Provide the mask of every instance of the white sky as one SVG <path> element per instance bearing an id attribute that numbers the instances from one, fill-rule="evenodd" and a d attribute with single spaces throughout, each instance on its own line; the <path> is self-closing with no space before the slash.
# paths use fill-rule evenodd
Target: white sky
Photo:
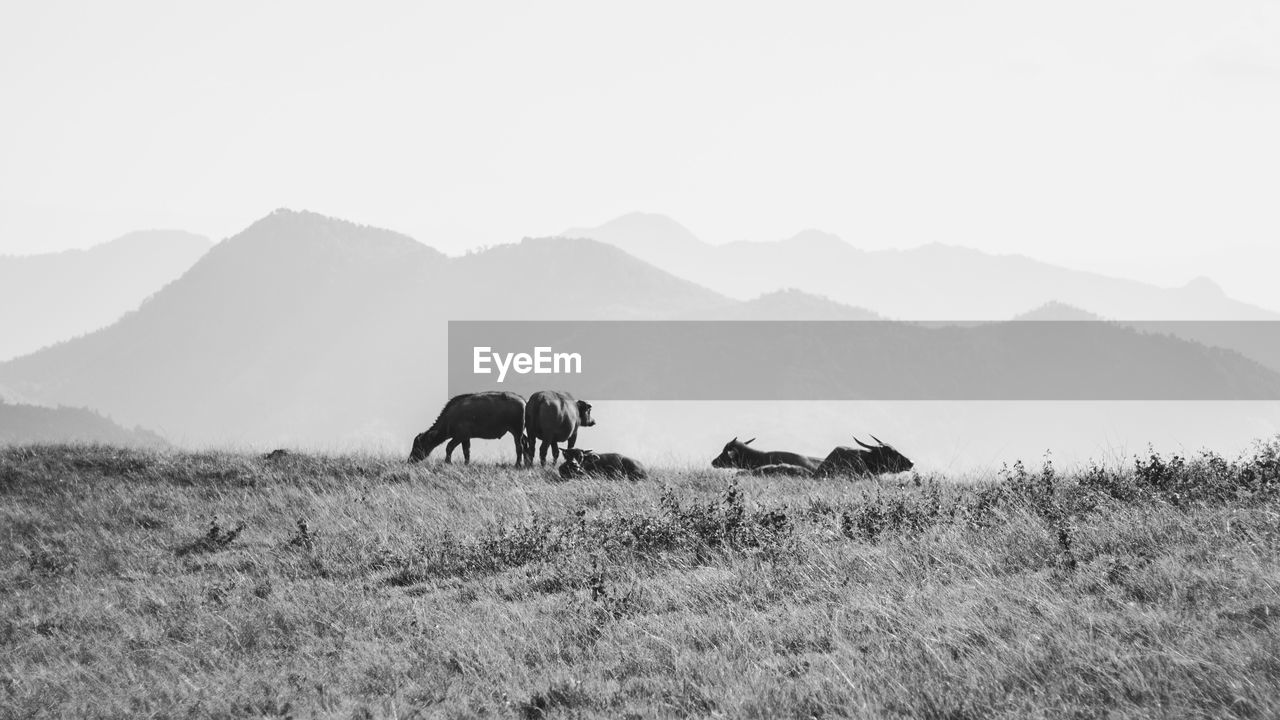
<path id="1" fill-rule="evenodd" d="M 1280 249 L 1280 2 L 1263 0 L 1008 2 L 716 3 L 494 2 L 317 3 L 255 2 L 5 2 L 0 24 L 0 254 L 89 246 L 141 227 L 179 227 L 221 239 L 277 207 L 303 208 L 402 231 L 447 252 L 602 222 L 634 209 L 669 214 L 709 241 L 776 239 L 815 226 L 865 248 L 907 247 L 937 240 L 1173 285 L 1209 273 L 1237 297 L 1280 309 L 1280 284 L 1272 281 Z"/>

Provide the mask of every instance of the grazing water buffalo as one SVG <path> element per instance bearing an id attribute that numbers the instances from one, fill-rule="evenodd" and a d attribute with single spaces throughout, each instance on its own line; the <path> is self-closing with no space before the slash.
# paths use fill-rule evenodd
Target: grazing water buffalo
<path id="1" fill-rule="evenodd" d="M 528 464 L 532 464 L 535 444 L 541 439 L 540 456 L 541 465 L 545 465 L 548 446 L 552 451 L 553 462 L 558 459 L 560 452 L 557 443 L 567 442 L 567 448 L 574 448 L 579 427 L 589 427 L 596 424 L 591 415 L 592 406 L 588 402 L 575 400 L 569 393 L 554 391 L 539 391 L 531 395 L 525 409 L 525 457 Z"/>
<path id="2" fill-rule="evenodd" d="M 509 392 L 483 392 L 459 395 L 448 401 L 431 427 L 415 437 L 408 462 L 416 462 L 424 459 L 445 440 L 449 440 L 445 454 L 445 462 L 451 462 L 451 453 L 461 443 L 466 464 L 470 462 L 470 442 L 472 438 L 487 439 L 499 439 L 509 432 L 513 436 L 516 453 L 516 465 L 519 466 L 523 457 L 523 441 L 525 400 L 520 396 Z"/>
<path id="3" fill-rule="evenodd" d="M 784 464 L 798 466 L 810 471 L 815 470 L 821 463 L 820 459 L 784 451 L 759 451 L 747 446 L 756 438 L 741 443 L 736 437 L 725 445 L 721 454 L 712 461 L 712 466 L 716 468 L 737 468 L 750 470 L 769 465 Z"/>
<path id="4" fill-rule="evenodd" d="M 860 448 L 854 448 L 843 446 L 835 448 L 823 461 L 813 474 L 817 476 L 850 475 L 874 475 L 899 472 L 910 470 L 915 464 L 894 448 L 871 435 L 878 445 L 874 446 L 868 445 L 854 437 Z"/>
<path id="5" fill-rule="evenodd" d="M 632 480 L 638 480 L 647 478 L 647 471 L 641 463 L 628 457 L 614 453 L 596 453 L 591 450 L 582 450 L 569 448 L 564 451 L 565 462 L 558 469 L 562 478 L 567 479 L 586 476 L 617 478 L 626 478 Z"/>

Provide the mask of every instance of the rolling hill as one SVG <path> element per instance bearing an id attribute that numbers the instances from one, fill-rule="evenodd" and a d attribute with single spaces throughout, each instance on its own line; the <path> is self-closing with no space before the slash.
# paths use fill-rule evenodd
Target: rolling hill
<path id="1" fill-rule="evenodd" d="M 153 230 L 132 233 L 89 249 L 27 256 L 0 256 L 0 360 L 6 360 L 106 326 L 137 306 L 146 298 L 190 268 L 211 246 L 209 239 L 182 231 Z"/>
<path id="2" fill-rule="evenodd" d="M 37 443 L 81 443 L 104 444 L 131 447 L 163 447 L 168 445 L 163 438 L 142 428 L 127 429 L 91 410 L 83 408 L 61 407 L 52 408 L 8 403 L 0 399 L 0 445 L 11 445 Z"/>

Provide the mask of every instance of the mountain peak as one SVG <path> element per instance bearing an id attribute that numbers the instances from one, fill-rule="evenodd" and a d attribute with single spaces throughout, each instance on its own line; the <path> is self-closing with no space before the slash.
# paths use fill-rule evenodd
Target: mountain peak
<path id="1" fill-rule="evenodd" d="M 743 308 L 755 319 L 798 320 L 879 320 L 884 318 L 875 312 L 837 302 L 824 295 L 806 292 L 795 288 L 782 288 L 759 296 L 744 303 Z"/>
<path id="2" fill-rule="evenodd" d="M 852 247 L 836 234 L 814 229 L 806 229 L 783 241 L 786 243 L 815 248 L 845 248 Z"/>
<path id="3" fill-rule="evenodd" d="M 668 216 L 652 213 L 634 212 L 616 218 L 595 228 L 572 228 L 560 234 L 565 237 L 586 238 L 614 246 L 635 257 L 661 267 L 670 268 L 681 259 L 707 252 L 711 247 L 703 242 L 687 228 Z"/>
<path id="4" fill-rule="evenodd" d="M 215 248 L 215 252 L 245 252 L 250 246 L 258 252 L 307 252 L 321 248 L 342 252 L 394 254 L 429 254 L 443 260 L 443 254 L 406 235 L 394 231 L 344 220 L 307 210 L 296 211 L 288 208 L 278 208 Z"/>
<path id="5" fill-rule="evenodd" d="M 1071 305 L 1057 301 L 1050 301 L 1040 306 L 1012 318 L 1019 321 L 1097 321 L 1103 319 L 1098 315 Z"/>
<path id="6" fill-rule="evenodd" d="M 1214 297 L 1225 297 L 1225 293 L 1221 286 L 1207 276 L 1197 276 L 1183 286 L 1182 290 L 1186 292 L 1194 293 L 1198 295 Z"/>
<path id="7" fill-rule="evenodd" d="M 623 229 L 683 236 L 689 240 L 700 242 L 696 236 L 682 224 L 667 215 L 656 213 L 641 212 L 637 211 L 625 214 L 605 223 L 597 229 Z"/>

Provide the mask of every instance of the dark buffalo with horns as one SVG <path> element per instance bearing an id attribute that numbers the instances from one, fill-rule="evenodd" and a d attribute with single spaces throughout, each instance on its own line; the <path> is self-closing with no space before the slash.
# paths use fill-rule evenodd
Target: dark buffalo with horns
<path id="1" fill-rule="evenodd" d="M 636 480 L 646 479 L 647 475 L 645 467 L 637 460 L 615 453 L 596 453 L 592 450 L 578 449 L 565 449 L 563 453 L 565 460 L 558 470 L 563 479 L 569 479 L 588 476 Z"/>
<path id="2" fill-rule="evenodd" d="M 531 395 L 525 410 L 525 430 L 527 435 L 523 445 L 527 463 L 531 466 L 536 443 L 540 442 L 540 464 L 545 465 L 547 452 L 551 448 L 553 463 L 559 459 L 560 450 L 557 443 L 566 442 L 568 448 L 573 448 L 576 443 L 579 427 L 592 427 L 595 423 L 591 413 L 592 407 L 589 403 L 574 399 L 569 393 L 553 391 L 539 391 Z"/>
<path id="3" fill-rule="evenodd" d="M 736 437 L 725 445 L 720 455 L 713 459 L 712 466 L 716 468 L 733 468 L 752 470 L 770 465 L 786 465 L 797 466 L 809 471 L 815 471 L 821 463 L 820 459 L 785 451 L 761 451 L 748 447 L 756 438 L 743 442 Z"/>
<path id="4" fill-rule="evenodd" d="M 872 435 L 877 445 L 867 445 L 854 436 L 854 439 L 860 448 L 841 446 L 832 450 L 814 472 L 815 476 L 858 475 L 874 475 L 907 471 L 914 467 L 914 463 L 897 450 Z"/>
<path id="5" fill-rule="evenodd" d="M 516 466 L 524 459 L 523 442 L 525 415 L 525 400 L 519 395 L 508 392 L 482 392 L 459 395 L 448 401 L 431 427 L 414 438 L 409 463 L 424 460 L 438 446 L 448 440 L 445 453 L 445 462 L 451 462 L 451 454 L 458 445 L 462 446 L 465 462 L 470 463 L 470 439 L 498 439 L 509 433 L 513 436 L 516 453 Z"/>

